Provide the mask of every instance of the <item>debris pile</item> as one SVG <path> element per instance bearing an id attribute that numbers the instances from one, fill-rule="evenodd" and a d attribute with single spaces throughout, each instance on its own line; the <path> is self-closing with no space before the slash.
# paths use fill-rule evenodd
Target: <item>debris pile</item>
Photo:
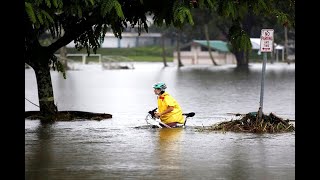
<path id="1" fill-rule="evenodd" d="M 241 132 L 260 133 L 273 133 L 290 132 L 295 131 L 294 125 L 289 121 L 293 121 L 288 119 L 284 120 L 281 118 L 272 113 L 268 115 L 263 114 L 261 120 L 259 120 L 258 113 L 254 112 L 249 112 L 251 113 L 243 114 L 235 114 L 236 116 L 240 116 L 241 118 L 239 119 L 218 123 L 211 126 L 206 130 L 223 131 Z"/>

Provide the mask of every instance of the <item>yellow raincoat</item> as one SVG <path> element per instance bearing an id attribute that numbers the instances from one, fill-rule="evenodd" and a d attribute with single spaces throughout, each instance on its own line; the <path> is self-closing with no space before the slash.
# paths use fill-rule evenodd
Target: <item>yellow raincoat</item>
<path id="1" fill-rule="evenodd" d="M 183 124 L 184 123 L 184 119 L 182 115 L 182 110 L 180 106 L 176 100 L 170 95 L 166 92 L 165 91 L 162 95 L 158 96 L 158 112 L 161 113 L 164 111 L 170 106 L 174 107 L 173 111 L 170 112 L 161 116 L 160 118 L 162 122 L 166 124 L 170 123 L 175 122 Z"/>

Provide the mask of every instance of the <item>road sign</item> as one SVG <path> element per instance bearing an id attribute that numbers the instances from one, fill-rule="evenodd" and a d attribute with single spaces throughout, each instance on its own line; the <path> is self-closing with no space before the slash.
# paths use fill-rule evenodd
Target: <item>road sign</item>
<path id="1" fill-rule="evenodd" d="M 272 52 L 273 50 L 273 38 L 274 30 L 272 29 L 263 29 L 261 30 L 260 45 L 260 51 L 263 52 Z"/>

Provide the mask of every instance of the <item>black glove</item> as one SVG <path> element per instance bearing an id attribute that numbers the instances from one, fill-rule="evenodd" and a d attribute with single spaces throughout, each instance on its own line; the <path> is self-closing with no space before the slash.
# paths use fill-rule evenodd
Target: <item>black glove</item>
<path id="1" fill-rule="evenodd" d="M 158 109 L 156 108 L 148 112 L 150 114 L 152 118 L 155 118 L 155 111 Z"/>

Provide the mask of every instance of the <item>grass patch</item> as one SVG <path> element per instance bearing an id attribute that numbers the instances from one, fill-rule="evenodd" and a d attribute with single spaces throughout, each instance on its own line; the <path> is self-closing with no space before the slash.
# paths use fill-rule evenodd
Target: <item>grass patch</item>
<path id="1" fill-rule="evenodd" d="M 161 62 L 163 61 L 162 54 L 162 50 L 161 46 L 147 46 L 143 47 L 123 48 L 100 48 L 97 50 L 97 54 L 101 54 L 103 56 L 124 56 L 134 60 L 132 61 L 143 62 Z M 166 55 L 167 62 L 172 62 L 173 60 L 173 55 L 174 47 L 165 47 Z M 87 54 L 86 50 L 84 49 L 83 49 L 79 51 L 77 49 L 73 48 L 67 48 L 67 52 L 70 54 Z M 98 61 L 98 57 L 90 57 L 90 56 L 86 59 L 89 61 Z M 73 57 L 71 58 L 77 61 L 81 61 L 81 57 Z M 94 54 L 91 50 L 90 54 Z"/>

